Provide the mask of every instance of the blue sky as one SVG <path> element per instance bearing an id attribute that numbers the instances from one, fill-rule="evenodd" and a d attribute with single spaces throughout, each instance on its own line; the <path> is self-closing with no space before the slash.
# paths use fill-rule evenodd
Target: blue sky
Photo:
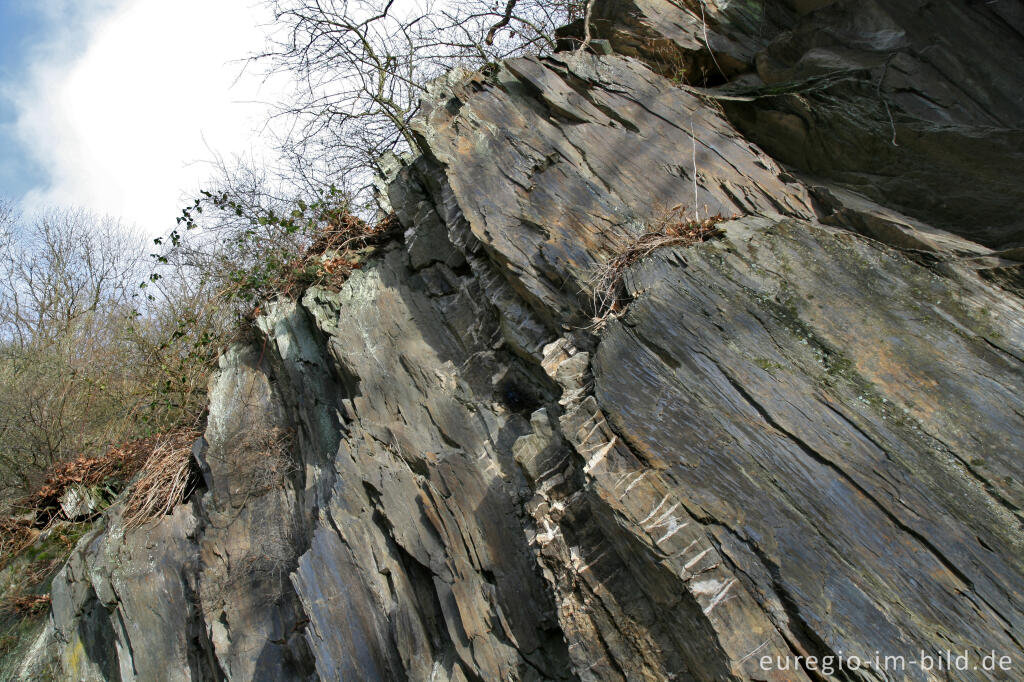
<path id="1" fill-rule="evenodd" d="M 79 207 L 125 219 L 149 234 L 162 234 L 172 227 L 181 207 L 203 186 L 212 171 L 209 161 L 216 156 L 261 158 L 270 153 L 265 128 L 271 102 L 281 101 L 288 87 L 283 78 L 264 80 L 255 68 L 243 66 L 246 57 L 264 47 L 267 10 L 259 0 L 0 0 L 0 198 L 15 200 L 26 213 L 56 205 Z"/>
<path id="2" fill-rule="evenodd" d="M 35 45 L 45 39 L 47 22 L 39 11 L 28 4 L 6 0 L 0 0 L 0 197 L 19 199 L 32 187 L 45 183 L 45 170 L 33 160 L 13 129 L 17 116 L 17 109 L 6 92 L 4 85 L 11 84 L 23 76 L 30 62 L 29 54 Z"/>

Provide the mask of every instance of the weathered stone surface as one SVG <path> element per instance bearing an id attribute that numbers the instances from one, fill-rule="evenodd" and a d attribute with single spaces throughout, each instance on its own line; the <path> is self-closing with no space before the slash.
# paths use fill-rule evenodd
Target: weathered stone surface
<path id="1" fill-rule="evenodd" d="M 680 203 L 699 215 L 771 212 L 806 217 L 814 215 L 803 187 L 781 172 L 772 160 L 743 139 L 717 111 L 634 61 L 616 57 L 563 55 L 545 60 L 527 58 L 508 61 L 489 77 L 457 72 L 437 83 L 419 124 L 429 154 L 445 168 L 454 200 L 464 213 L 471 233 L 507 278 L 531 300 L 550 325 L 578 322 L 582 291 L 594 265 L 620 249 L 657 215 Z"/>
<path id="2" fill-rule="evenodd" d="M 643 293 L 601 341 L 594 363 L 596 397 L 613 429 L 679 499 L 680 510 L 660 519 L 659 530 L 698 520 L 708 545 L 718 548 L 740 583 L 758 597 L 787 641 L 811 653 L 871 656 L 874 651 L 969 650 L 976 661 L 989 650 L 1020 651 L 1023 538 L 1021 531 L 1022 376 L 1020 364 L 1024 328 L 1021 304 L 974 282 L 950 281 L 892 252 L 840 232 L 793 221 L 770 224 L 747 219 L 730 226 L 724 241 L 658 255 L 631 273 L 628 288 Z"/>
<path id="3" fill-rule="evenodd" d="M 304 542 L 300 466 L 292 441 L 293 422 L 289 418 L 283 394 L 288 378 L 275 375 L 252 348 L 232 349 L 225 355 L 210 392 L 211 413 L 205 436 L 206 445 L 197 452 L 208 488 L 201 500 L 205 523 L 199 545 L 200 569 L 198 595 L 207 630 L 220 667 L 227 679 L 263 680 L 302 679 L 309 675 L 312 667 L 300 633 L 304 619 L 288 577 Z M 303 329 L 287 325 L 288 334 L 279 345 L 301 345 Z M 310 409 L 310 428 L 317 425 L 318 410 Z"/>
<path id="4" fill-rule="evenodd" d="M 193 504 L 179 505 L 173 514 L 143 528 L 124 533 L 117 506 L 107 512 L 107 528 L 86 535 L 62 572 L 53 580 L 51 641 L 39 648 L 39 658 L 55 657 L 69 680 L 206 680 L 218 678 L 217 664 L 210 656 L 207 635 L 195 599 L 198 558 L 196 539 L 198 522 Z"/>
<path id="5" fill-rule="evenodd" d="M 124 534 L 115 505 L 54 582 L 52 624 L 40 641 L 70 679 L 761 680 L 936 679 L 910 663 L 900 670 L 824 671 L 805 657 L 939 654 L 967 650 L 973 665 L 989 650 L 1013 658 L 1012 672 L 959 671 L 947 679 L 1015 679 L 1024 663 L 1024 487 L 1024 326 L 1022 258 L 1010 223 L 995 221 L 1006 184 L 978 189 L 981 220 L 962 222 L 956 199 L 931 209 L 915 201 L 964 160 L 955 154 L 909 178 L 805 164 L 792 174 L 743 137 L 712 103 L 621 53 L 673 55 L 694 74 L 711 47 L 724 72 L 715 98 L 752 83 L 768 54 L 787 67 L 831 75 L 832 57 L 814 52 L 808 21 L 838 21 L 849 43 L 866 31 L 869 53 L 894 40 L 891 73 L 905 54 L 931 64 L 904 34 L 879 29 L 879 1 L 852 25 L 845 1 L 772 3 L 758 20 L 758 3 L 598 3 L 596 28 L 620 55 L 569 54 L 507 61 L 484 74 L 455 73 L 433 85 L 417 126 L 424 154 L 392 165 L 395 178 L 379 201 L 393 208 L 406 231 L 334 292 L 313 288 L 300 301 L 267 305 L 256 343 L 228 351 L 212 383 L 209 423 L 195 451 L 205 486 L 171 516 Z M 718 240 L 657 251 L 625 271 L 623 308 L 597 322 L 589 288 L 595 270 L 676 205 L 731 216 Z M 952 94 L 916 115 L 959 117 L 955 135 L 978 123 L 979 92 L 1001 117 L 1016 106 L 1001 84 L 971 81 L 972 96 Z M 823 159 L 865 140 L 848 116 L 806 96 L 820 129 L 838 138 L 814 152 Z M 997 170 L 1014 161 L 1002 129 L 988 138 Z M 923 9 L 911 3 L 886 15 L 909 35 Z M 1005 6 L 963 10 L 968 24 L 981 16 L 1017 21 Z M 902 144 L 877 156 L 883 164 L 919 159 Z M 963 186 L 975 183 L 986 161 L 964 165 Z M 743 105 L 767 113 L 761 95 Z M 939 86 L 922 79 L 919 99 Z"/>
<path id="6" fill-rule="evenodd" d="M 518 501 L 526 484 L 510 456 L 511 443 L 530 428 L 521 414 L 524 405 L 551 398 L 535 379 L 507 361 L 508 352 L 490 347 L 498 335 L 497 321 L 472 278 L 458 276 L 441 262 L 420 273 L 411 272 L 405 250 L 392 250 L 377 267 L 356 273 L 338 296 L 314 289 L 304 300 L 329 336 L 328 349 L 345 375 L 359 378 L 357 387 L 344 402 L 349 432 L 333 463 L 337 476 L 330 503 L 322 510 L 310 550 L 301 557 L 294 580 L 310 619 L 320 677 L 451 679 L 559 678 L 566 672 L 564 648 L 550 602 L 523 533 Z M 428 271 L 442 285 L 424 285 Z M 348 613 L 346 624 L 339 630 L 339 613 Z"/>

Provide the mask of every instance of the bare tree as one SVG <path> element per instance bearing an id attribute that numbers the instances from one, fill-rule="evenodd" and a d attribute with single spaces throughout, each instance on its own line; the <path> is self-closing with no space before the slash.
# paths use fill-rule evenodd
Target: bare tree
<path id="1" fill-rule="evenodd" d="M 0 336 L 4 341 L 22 346 L 72 338 L 80 342 L 93 338 L 100 341 L 88 326 L 89 318 L 99 310 L 127 305 L 134 290 L 134 281 L 141 274 L 145 255 L 140 237 L 133 234 L 117 221 L 70 209 L 50 210 L 26 224 L 9 208 L 5 217 L 0 217 L 0 241 L 5 247 L 0 255 Z"/>
<path id="2" fill-rule="evenodd" d="M 46 466 L 120 436 L 132 410 L 131 366 L 130 347 L 124 333 L 132 300 L 146 255 L 140 238 L 113 221 L 80 211 L 64 210 L 47 212 L 26 223 L 8 205 L 0 210 L 0 371 L 0 465 L 6 485 L 29 485 Z"/>
<path id="3" fill-rule="evenodd" d="M 333 178 L 347 178 L 355 195 L 365 190 L 377 161 L 385 151 L 416 150 L 417 143 L 408 126 L 426 84 L 455 66 L 474 67 L 526 52 L 542 52 L 554 49 L 553 29 L 581 15 L 585 0 L 511 0 L 503 8 L 481 0 L 272 0 L 276 20 L 271 49 L 258 57 L 274 72 L 288 72 L 294 76 L 295 89 L 292 103 L 282 107 L 280 114 L 289 124 L 281 145 L 292 158 L 320 167 Z"/>

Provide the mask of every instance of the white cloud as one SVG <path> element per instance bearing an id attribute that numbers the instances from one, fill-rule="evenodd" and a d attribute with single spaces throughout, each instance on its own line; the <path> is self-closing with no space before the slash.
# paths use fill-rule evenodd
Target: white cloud
<path id="1" fill-rule="evenodd" d="M 50 175 L 50 185 L 31 190 L 23 201 L 27 210 L 51 204 L 77 205 L 137 222 L 148 234 L 161 234 L 172 226 L 185 198 L 193 194 L 210 171 L 205 163 L 212 155 L 261 154 L 266 150 L 257 134 L 269 111 L 265 102 L 278 100 L 285 86 L 282 78 L 265 84 L 252 67 L 244 72 L 240 60 L 263 47 L 263 24 L 269 19 L 251 0 L 126 0 L 94 25 L 83 51 L 70 57 L 58 49 L 39 52 L 28 81 L 15 96 L 19 112 L 17 132 Z M 98 5 L 109 5 L 111 0 L 98 0 Z"/>

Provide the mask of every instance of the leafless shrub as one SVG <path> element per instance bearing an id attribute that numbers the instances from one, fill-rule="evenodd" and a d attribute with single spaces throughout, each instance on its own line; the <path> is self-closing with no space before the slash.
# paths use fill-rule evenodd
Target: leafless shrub
<path id="1" fill-rule="evenodd" d="M 80 211 L 56 209 L 27 219 L 0 205 L 0 493 L 23 494 L 37 485 L 48 466 L 104 447 L 133 435 L 133 419 L 138 412 L 140 394 L 147 390 L 125 369 L 139 367 L 125 331 L 145 255 L 141 240 L 117 222 Z"/>
<path id="2" fill-rule="evenodd" d="M 238 558 L 231 575 L 225 585 L 228 590 L 237 589 L 239 585 L 247 583 L 252 586 L 260 585 L 266 590 L 265 597 L 272 599 L 280 599 L 280 588 L 275 586 L 286 580 L 288 573 L 294 568 L 296 557 L 295 529 L 288 510 L 281 510 L 281 515 L 275 522 L 262 528 L 259 537 L 259 547 L 252 553 Z"/>
<path id="3" fill-rule="evenodd" d="M 238 433 L 227 442 L 207 452 L 207 456 L 217 479 L 224 482 L 232 507 L 241 507 L 251 498 L 258 497 L 276 488 L 283 487 L 287 481 L 298 469 L 292 454 L 293 435 L 291 431 L 275 427 L 261 427 Z"/>
<path id="4" fill-rule="evenodd" d="M 230 473 L 231 480 L 238 480 L 248 495 L 259 495 L 281 486 L 298 468 L 292 456 L 291 450 L 293 441 L 291 432 L 276 428 L 253 430 L 245 434 L 241 442 L 234 450 L 238 455 L 233 462 L 233 469 Z"/>

